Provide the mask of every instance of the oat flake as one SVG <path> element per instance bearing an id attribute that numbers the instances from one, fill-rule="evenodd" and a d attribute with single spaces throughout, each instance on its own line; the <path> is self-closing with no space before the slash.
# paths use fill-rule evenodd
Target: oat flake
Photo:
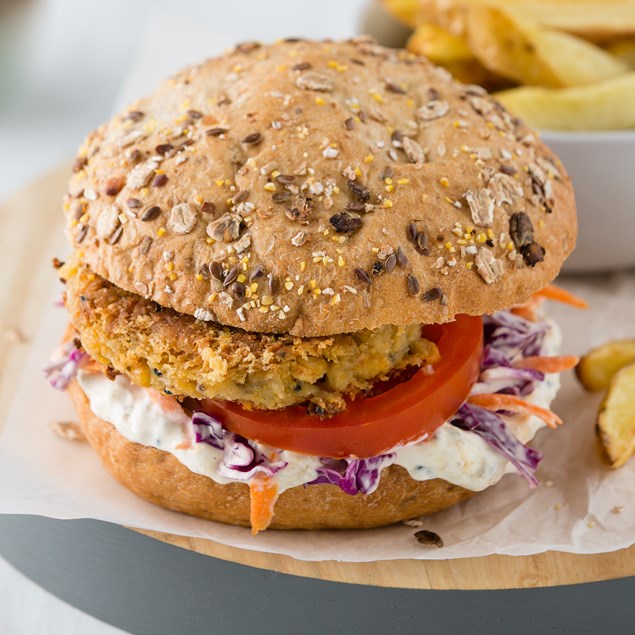
<path id="1" fill-rule="evenodd" d="M 193 230 L 198 221 L 197 214 L 194 208 L 188 203 L 181 203 L 176 205 L 172 208 L 168 222 L 168 225 L 175 233 L 183 235 L 188 234 Z"/>

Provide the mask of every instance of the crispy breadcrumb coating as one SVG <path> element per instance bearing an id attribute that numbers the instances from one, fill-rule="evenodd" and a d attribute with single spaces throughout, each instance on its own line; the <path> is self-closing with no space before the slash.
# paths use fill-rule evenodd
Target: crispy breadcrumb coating
<path id="1" fill-rule="evenodd" d="M 376 329 L 324 337 L 301 338 L 288 335 L 252 333 L 199 320 L 163 307 L 152 301 L 123 290 L 80 265 L 64 272 L 67 276 L 66 304 L 73 324 L 87 353 L 101 364 L 127 376 L 136 384 L 180 397 L 222 399 L 239 402 L 249 407 L 275 409 L 307 402 L 311 411 L 328 416 L 345 407 L 345 398 L 370 390 L 375 382 L 386 379 L 404 368 L 435 363 L 440 358 L 436 345 L 422 338 L 420 325 L 402 326 L 386 325 Z"/>

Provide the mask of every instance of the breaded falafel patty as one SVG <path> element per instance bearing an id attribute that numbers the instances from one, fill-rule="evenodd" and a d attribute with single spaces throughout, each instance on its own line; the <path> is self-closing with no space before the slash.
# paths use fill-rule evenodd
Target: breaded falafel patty
<path id="1" fill-rule="evenodd" d="M 101 364 L 127 376 L 136 384 L 182 397 L 234 400 L 257 408 L 275 409 L 306 402 L 316 414 L 333 414 L 345 407 L 345 399 L 369 390 L 373 385 L 408 367 L 418 367 L 438 361 L 436 344 L 422 338 L 420 325 L 401 326 L 387 325 L 375 329 L 323 337 L 301 338 L 288 335 L 251 333 L 194 318 L 163 307 L 152 301 L 122 290 L 82 265 L 67 281 L 67 307 L 73 324 L 87 353 Z"/>

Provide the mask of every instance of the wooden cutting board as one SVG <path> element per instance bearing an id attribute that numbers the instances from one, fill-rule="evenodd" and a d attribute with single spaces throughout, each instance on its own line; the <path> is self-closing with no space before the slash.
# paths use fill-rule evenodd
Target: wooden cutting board
<path id="1" fill-rule="evenodd" d="M 499 589 L 562 585 L 611 579 L 635 575 L 635 546 L 616 552 L 586 556 L 554 552 L 525 557 L 495 556 L 437 561 L 396 560 L 365 563 L 348 563 L 332 561 L 304 562 L 290 557 L 233 548 L 211 541 L 149 531 L 141 531 L 152 538 L 206 555 L 241 564 L 284 573 L 326 580 L 389 587 L 432 589 Z M 8 403 L 28 351 L 29 340 L 37 327 L 43 306 L 49 299 L 54 276 L 50 263 L 53 238 L 62 234 L 61 200 L 70 169 L 69 165 L 62 165 L 14 194 L 0 209 L 0 255 L 3 263 L 0 270 L 0 430 L 4 421 Z"/>

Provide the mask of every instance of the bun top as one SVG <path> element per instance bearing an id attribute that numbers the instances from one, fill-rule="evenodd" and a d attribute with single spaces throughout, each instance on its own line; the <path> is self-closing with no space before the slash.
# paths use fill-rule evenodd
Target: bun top
<path id="1" fill-rule="evenodd" d="M 575 206 L 570 180 L 557 159 L 534 134 L 479 87 L 462 85 L 425 59 L 360 38 L 342 42 L 285 41 L 269 46 L 242 44 L 224 56 L 187 68 L 88 136 L 76 161 L 65 206 L 67 234 L 82 262 L 118 286 L 195 317 L 258 332 L 286 332 L 300 336 L 326 335 L 392 324 L 446 322 L 459 313 L 484 314 L 523 302 L 553 279 L 576 242 Z"/>

